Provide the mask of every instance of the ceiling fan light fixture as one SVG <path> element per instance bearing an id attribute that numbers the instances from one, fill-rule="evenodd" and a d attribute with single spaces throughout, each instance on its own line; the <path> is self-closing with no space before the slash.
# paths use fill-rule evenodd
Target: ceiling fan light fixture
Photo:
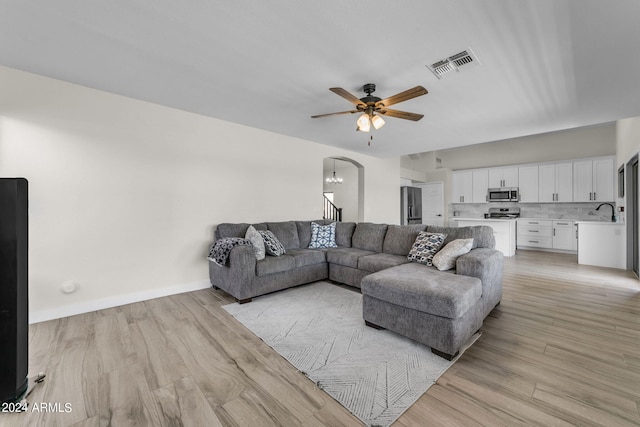
<path id="1" fill-rule="evenodd" d="M 369 116 L 367 113 L 363 113 L 357 120 L 357 131 L 368 132 L 370 131 L 370 125 L 371 125 L 370 121 Z"/>
<path id="2" fill-rule="evenodd" d="M 373 115 L 371 118 L 371 122 L 374 127 L 376 130 L 381 128 L 385 123 L 385 121 L 378 115 Z"/>

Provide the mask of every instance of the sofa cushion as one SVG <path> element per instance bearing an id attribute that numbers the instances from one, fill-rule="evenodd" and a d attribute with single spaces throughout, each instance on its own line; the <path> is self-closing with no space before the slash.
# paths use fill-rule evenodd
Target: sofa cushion
<path id="1" fill-rule="evenodd" d="M 222 223 L 217 226 L 215 232 L 215 239 L 217 240 L 222 238 L 233 237 L 244 237 L 250 224 L 244 223 Z M 256 230 L 267 230 L 266 224 L 262 223 L 258 224 L 252 224 Z"/>
<path id="2" fill-rule="evenodd" d="M 389 225 L 384 239 L 383 248 L 383 252 L 386 253 L 396 255 L 407 256 L 419 233 L 426 230 L 427 225 L 417 224 L 410 225 Z"/>
<path id="3" fill-rule="evenodd" d="M 355 228 L 352 238 L 352 247 L 359 249 L 376 252 L 382 252 L 384 239 L 388 226 L 387 224 L 358 223 Z"/>
<path id="4" fill-rule="evenodd" d="M 271 231 L 267 230 L 259 230 L 258 232 L 260 233 L 263 239 L 265 246 L 265 250 L 266 254 L 277 257 L 283 255 L 286 251 L 282 244 L 275 236 Z"/>
<path id="5" fill-rule="evenodd" d="M 311 237 L 311 222 L 316 222 L 317 224 L 324 225 L 331 222 L 323 219 L 319 220 L 309 221 L 295 221 L 296 226 L 299 240 L 300 248 L 307 248 L 309 245 Z"/>
<path id="6" fill-rule="evenodd" d="M 327 262 L 331 263 L 336 264 L 353 268 L 358 268 L 358 259 L 363 256 L 375 254 L 375 252 L 354 248 L 333 248 L 326 251 Z"/>
<path id="7" fill-rule="evenodd" d="M 332 222 L 331 224 L 325 225 L 321 225 L 315 222 L 311 222 L 311 240 L 307 248 L 333 248 L 338 246 L 336 243 L 336 223 Z"/>
<path id="8" fill-rule="evenodd" d="M 238 237 L 244 237 L 250 224 L 244 223 L 223 223 L 217 225 L 215 234 L 216 240 L 225 238 Z"/>
<path id="9" fill-rule="evenodd" d="M 434 268 L 415 263 L 408 263 L 371 274 L 362 279 L 361 285 L 362 293 L 380 300 L 386 301 L 396 305 L 447 318 L 456 319 L 465 313 L 474 305 L 478 303 L 482 293 L 482 287 L 481 282 L 478 278 L 453 274 L 439 271 Z"/>
<path id="10" fill-rule="evenodd" d="M 287 251 L 287 255 L 292 256 L 295 260 L 295 264 L 296 268 L 326 262 L 326 256 L 325 251 L 321 250 L 307 249 L 291 249 Z"/>
<path id="11" fill-rule="evenodd" d="M 408 260 L 431 266 L 433 257 L 442 245 L 446 237 L 446 234 L 426 232 L 420 232 L 413 245 L 407 257 Z"/>
<path id="12" fill-rule="evenodd" d="M 338 222 L 336 226 L 336 242 L 338 246 L 347 247 L 352 247 L 352 237 L 357 223 L 351 222 Z"/>
<path id="13" fill-rule="evenodd" d="M 300 248 L 300 244 L 296 224 L 294 221 L 287 221 L 283 222 L 273 222 L 267 223 L 267 229 L 273 233 L 276 237 L 283 245 L 285 249 Z"/>
<path id="14" fill-rule="evenodd" d="M 473 238 L 467 239 L 457 239 L 449 243 L 434 255 L 432 263 L 439 270 L 449 270 L 455 268 L 458 257 L 467 253 L 470 251 L 473 244 Z"/>
<path id="15" fill-rule="evenodd" d="M 272 256 L 267 256 L 262 260 L 256 262 L 256 276 L 264 276 L 270 274 L 282 272 L 291 270 L 295 268 L 296 264 L 294 257 L 287 255 L 284 255 L 276 257 Z"/>
<path id="16" fill-rule="evenodd" d="M 492 228 L 488 226 L 476 226 L 454 227 L 433 226 L 429 225 L 426 231 L 436 233 L 442 233 L 448 235 L 443 243 L 445 245 L 454 240 L 472 238 L 474 239 L 472 250 L 478 247 L 494 249 L 495 245 L 495 239 Z"/>
<path id="17" fill-rule="evenodd" d="M 406 256 L 383 253 L 363 256 L 358 259 L 358 269 L 371 272 L 376 272 L 388 268 L 410 262 L 409 261 Z"/>

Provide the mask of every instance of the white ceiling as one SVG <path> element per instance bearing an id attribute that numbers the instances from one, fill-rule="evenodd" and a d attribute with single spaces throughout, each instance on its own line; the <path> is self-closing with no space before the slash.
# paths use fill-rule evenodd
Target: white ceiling
<path id="1" fill-rule="evenodd" d="M 390 157 L 602 123 L 640 115 L 640 1 L 634 0 L 407 0 L 400 2 L 384 0 L 329 0 L 318 2 L 287 0 L 182 1 L 164 0 L 0 0 L 0 64 L 7 66 L 143 100 L 380 157 Z M 327 89 L 341 86 L 361 98 L 361 86 L 370 81 L 378 86 L 375 94 L 383 98 L 420 84 L 429 89 L 429 94 L 391 107 L 426 115 L 419 123 L 389 117 L 368 147 L 369 134 L 355 132 L 355 114 L 311 120 L 311 115 L 352 109 L 351 104 Z M 425 66 L 471 46 L 482 65 L 457 73 L 450 73 L 439 81 Z"/>

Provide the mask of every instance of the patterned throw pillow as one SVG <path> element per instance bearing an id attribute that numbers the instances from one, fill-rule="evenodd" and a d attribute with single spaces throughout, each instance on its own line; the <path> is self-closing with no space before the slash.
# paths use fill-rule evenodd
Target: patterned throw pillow
<path id="1" fill-rule="evenodd" d="M 433 264 L 440 271 L 453 269 L 456 265 L 456 261 L 458 257 L 467 253 L 471 250 L 474 240 L 472 237 L 467 239 L 457 239 L 450 242 L 434 255 L 432 262 Z"/>
<path id="2" fill-rule="evenodd" d="M 274 256 L 279 256 L 285 253 L 285 249 L 282 244 L 271 231 L 265 230 L 258 230 L 264 241 L 265 248 L 266 254 Z"/>
<path id="3" fill-rule="evenodd" d="M 314 222 L 311 222 L 311 240 L 308 248 L 330 248 L 337 247 L 336 240 L 336 223 L 334 222 L 328 225 L 323 226 L 318 224 Z"/>
<path id="4" fill-rule="evenodd" d="M 265 244 L 263 239 L 261 235 L 253 226 L 249 226 L 246 233 L 245 238 L 250 241 L 254 249 L 256 255 L 256 259 L 259 260 L 264 259 L 265 255 Z"/>
<path id="5" fill-rule="evenodd" d="M 434 233 L 422 231 L 420 232 L 413 245 L 407 257 L 409 261 L 413 261 L 431 266 L 432 264 L 432 259 L 442 244 L 447 234 L 438 233 Z"/>

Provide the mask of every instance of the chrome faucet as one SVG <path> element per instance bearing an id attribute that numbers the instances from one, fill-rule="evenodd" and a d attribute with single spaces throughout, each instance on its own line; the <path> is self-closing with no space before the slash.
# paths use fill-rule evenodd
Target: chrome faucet
<path id="1" fill-rule="evenodd" d="M 610 203 L 602 203 L 595 209 L 598 210 L 604 205 L 607 205 L 611 207 L 612 211 L 611 221 L 614 222 L 615 222 L 615 210 L 612 204 Z"/>

